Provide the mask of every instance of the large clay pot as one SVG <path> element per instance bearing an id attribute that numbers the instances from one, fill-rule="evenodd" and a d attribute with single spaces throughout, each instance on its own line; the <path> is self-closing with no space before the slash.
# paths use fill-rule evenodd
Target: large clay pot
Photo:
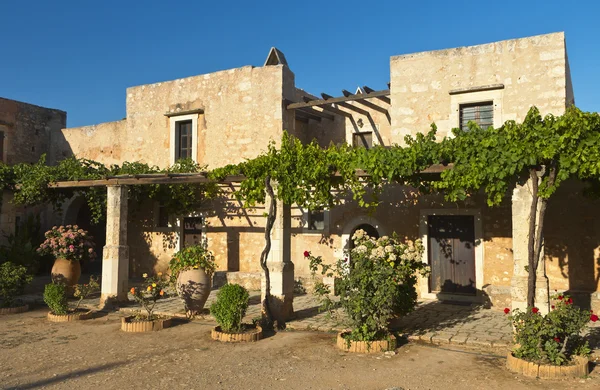
<path id="1" fill-rule="evenodd" d="M 190 311 L 193 315 L 201 312 L 211 291 L 211 279 L 203 269 L 188 269 L 190 270 L 181 271 L 178 275 L 176 288 L 179 296 L 184 302 L 187 311 Z"/>
<path id="2" fill-rule="evenodd" d="M 54 282 L 58 282 L 63 283 L 70 288 L 78 283 L 79 279 L 81 275 L 81 266 L 79 261 L 72 261 L 62 258 L 57 258 L 55 261 L 51 271 L 51 277 Z"/>

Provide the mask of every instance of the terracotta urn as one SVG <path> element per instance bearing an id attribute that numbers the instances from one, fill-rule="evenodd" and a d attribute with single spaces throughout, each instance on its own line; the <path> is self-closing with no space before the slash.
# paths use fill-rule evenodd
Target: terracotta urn
<path id="1" fill-rule="evenodd" d="M 51 277 L 53 282 L 57 282 L 64 283 L 67 287 L 71 288 L 78 283 L 79 279 L 81 275 L 81 266 L 79 261 L 71 261 L 64 258 L 57 258 L 55 261 L 51 271 Z"/>
<path id="2" fill-rule="evenodd" d="M 211 291 L 211 277 L 202 269 L 189 269 L 180 272 L 177 278 L 176 290 L 179 296 L 184 302 L 187 311 L 190 311 L 193 315 L 201 312 Z"/>

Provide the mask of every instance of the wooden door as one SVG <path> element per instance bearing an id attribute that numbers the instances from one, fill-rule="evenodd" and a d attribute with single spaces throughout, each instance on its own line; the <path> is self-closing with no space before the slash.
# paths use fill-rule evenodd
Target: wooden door
<path id="1" fill-rule="evenodd" d="M 430 284 L 430 291 L 443 293 L 476 295 L 475 272 L 475 253 L 474 216 L 434 215 L 428 217 L 428 260 L 431 267 Z"/>

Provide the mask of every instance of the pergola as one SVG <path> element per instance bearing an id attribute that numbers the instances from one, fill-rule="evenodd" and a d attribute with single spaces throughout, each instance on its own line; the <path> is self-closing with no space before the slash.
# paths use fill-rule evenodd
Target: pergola
<path id="1" fill-rule="evenodd" d="M 323 119 L 333 121 L 336 115 L 344 117 L 351 118 L 353 114 L 349 111 L 362 115 L 369 116 L 369 111 L 361 108 L 358 104 L 375 111 L 381 112 L 389 118 L 389 108 L 391 101 L 389 97 L 390 92 L 388 83 L 388 89 L 376 91 L 366 86 L 362 87 L 361 93 L 352 93 L 347 90 L 342 90 L 343 96 L 338 97 L 334 97 L 325 93 L 321 93 L 322 99 L 315 99 L 305 96 L 303 98 L 303 102 L 294 102 L 287 100 L 285 101 L 287 110 L 295 110 L 296 114 L 296 119 L 306 122 L 310 119 L 320 121 Z M 385 104 L 381 105 L 373 103 L 371 99 L 376 99 Z M 349 104 L 349 102 L 357 102 L 357 105 Z M 343 110 L 338 107 L 342 107 L 350 111 Z M 314 109 L 319 107 L 320 110 Z"/>

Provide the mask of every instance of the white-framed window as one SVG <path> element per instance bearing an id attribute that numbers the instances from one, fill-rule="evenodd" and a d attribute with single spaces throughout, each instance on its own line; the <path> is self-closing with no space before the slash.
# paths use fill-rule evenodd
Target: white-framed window
<path id="1" fill-rule="evenodd" d="M 182 115 L 170 116 L 170 165 L 174 164 L 178 160 L 184 158 L 191 158 L 197 162 L 198 132 L 198 113 Z"/>

